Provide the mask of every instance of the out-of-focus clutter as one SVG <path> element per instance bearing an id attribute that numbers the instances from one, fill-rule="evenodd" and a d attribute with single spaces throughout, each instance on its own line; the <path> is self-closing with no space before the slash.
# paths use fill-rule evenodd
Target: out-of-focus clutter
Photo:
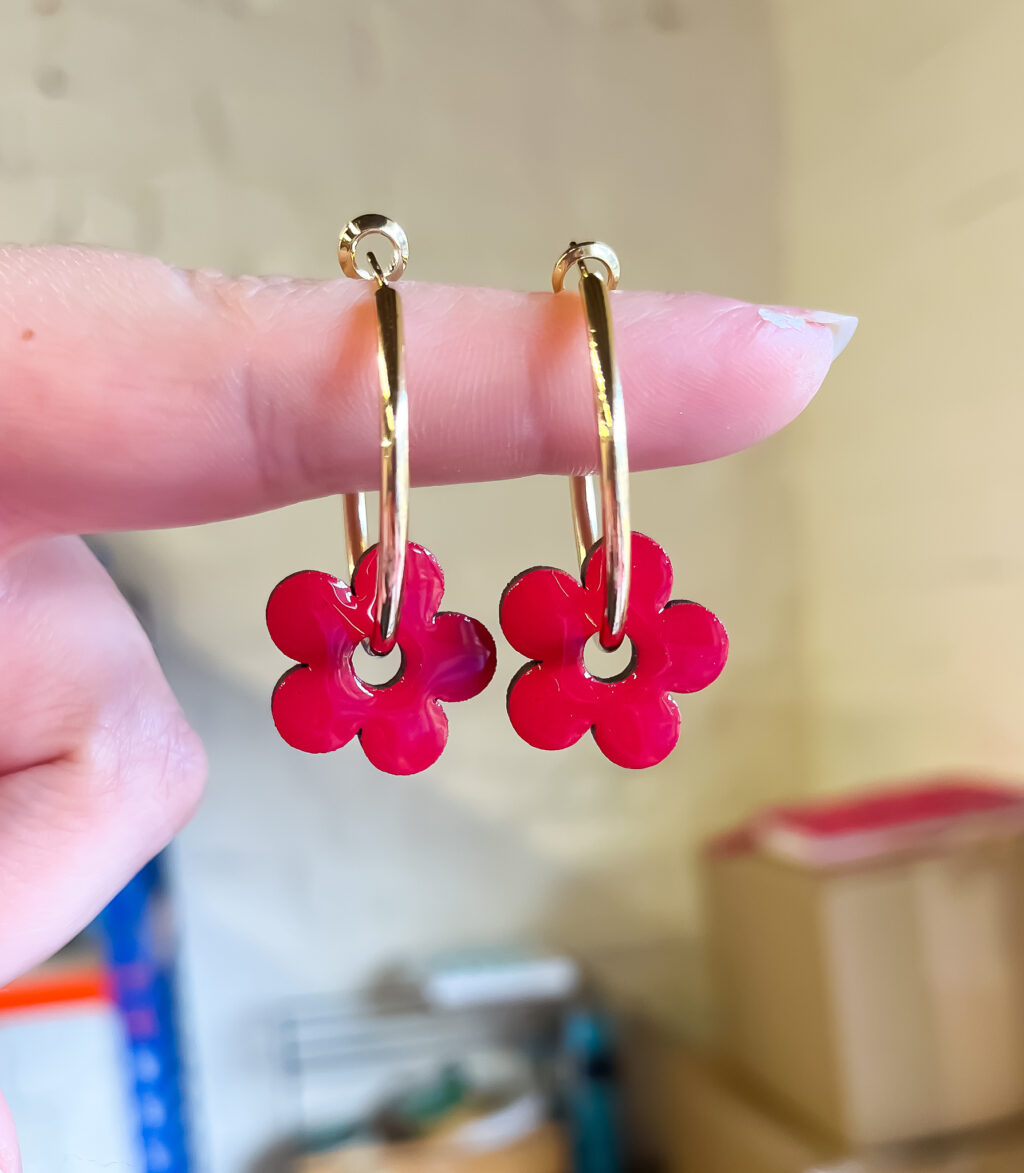
<path id="1" fill-rule="evenodd" d="M 693 1173 L 938 1173 L 1009 1173 L 1024 1168 L 1024 796 L 1013 790 L 966 780 L 876 793 L 823 805 L 771 810 L 709 844 L 703 858 L 709 934 L 721 1025 L 718 1051 L 700 1055 L 658 1040 L 648 1042 L 632 1066 L 652 1092 L 639 1117 L 661 1144 L 665 1168 Z"/>
<path id="2" fill-rule="evenodd" d="M 582 994 L 578 968 L 569 958 L 524 952 L 490 950 L 447 957 L 389 976 L 360 997 L 307 999 L 288 1008 L 281 1021 L 282 1061 L 301 1103 L 306 1126 L 292 1168 L 298 1173 L 559 1173 L 618 1173 L 622 1168 L 614 1030 L 609 1019 Z"/>
<path id="3" fill-rule="evenodd" d="M 438 1116 L 395 1117 L 389 1123 L 401 1124 L 392 1140 L 361 1140 L 357 1137 L 322 1154 L 312 1154 L 299 1160 L 296 1167 L 306 1173 L 407 1173 L 453 1170 L 463 1173 L 517 1173 L 520 1169 L 541 1173 L 568 1173 L 570 1166 L 564 1131 L 559 1125 L 544 1120 L 537 1103 L 517 1100 L 503 1106 L 473 1095 L 454 1071 L 449 1076 L 451 1087 L 443 1090 L 443 1082 L 436 1091 L 447 1090 L 453 1098 Z M 418 1133 L 417 1139 L 402 1139 L 402 1134 L 411 1131 Z"/>
<path id="4" fill-rule="evenodd" d="M 83 935 L 50 961 L 0 991 L 0 1079 L 12 1113 L 21 1125 L 21 1142 L 26 1168 L 61 1169 L 64 1155 L 74 1145 L 126 1164 L 134 1154 L 132 1128 L 124 1086 L 123 1048 L 118 1019 L 98 942 Z"/>
<path id="5" fill-rule="evenodd" d="M 709 946 L 720 1021 L 716 1046 L 697 1049 L 609 1013 L 571 957 L 503 948 L 451 954 L 390 970 L 360 994 L 306 997 L 285 1003 L 272 1017 L 278 1067 L 302 1125 L 299 1135 L 259 1167 L 284 1173 L 795 1173 L 1018 1173 L 1024 1166 L 1024 794 L 969 779 L 878 791 L 821 805 L 771 809 L 707 844 L 702 860 Z M 35 974 L 0 992 L 0 1079 L 12 1053 L 11 1104 L 49 1089 L 58 1121 L 80 1094 L 85 1062 L 93 1113 L 121 1136 L 95 1141 L 103 1153 L 122 1151 L 125 1166 L 153 1173 L 185 1173 L 189 1166 L 173 995 L 173 963 L 158 861 L 143 871 L 108 908 L 90 934 Z M 88 1026 L 74 1041 L 76 1089 L 57 1088 L 52 1045 L 39 1032 Z M 45 1141 L 26 1135 L 26 1149 L 43 1166 L 48 1154 Z M 30 1059 L 35 1047 L 44 1058 L 35 1076 Z"/>
<path id="6" fill-rule="evenodd" d="M 45 965 L 0 990 L 0 1081 L 21 1128 L 20 1139 L 25 1169 L 66 1169 L 69 1150 L 103 1154 L 104 1163 L 145 1173 L 185 1173 L 191 1168 L 183 1099 L 175 1005 L 173 941 L 160 859 L 147 865 L 108 906 L 95 924 Z"/>

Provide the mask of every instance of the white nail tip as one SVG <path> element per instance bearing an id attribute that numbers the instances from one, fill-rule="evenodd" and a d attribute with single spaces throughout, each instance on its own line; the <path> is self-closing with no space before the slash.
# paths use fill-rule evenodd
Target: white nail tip
<path id="1" fill-rule="evenodd" d="M 854 316 L 838 314 L 827 311 L 814 311 L 798 313 L 761 307 L 758 312 L 763 320 L 781 329 L 805 330 L 808 325 L 821 325 L 829 328 L 833 337 L 833 359 L 837 358 L 847 346 L 858 326 L 858 318 Z"/>
<path id="2" fill-rule="evenodd" d="M 813 324 L 825 325 L 831 330 L 833 337 L 834 359 L 840 355 L 849 343 L 857 329 L 859 320 L 856 316 L 839 314 L 826 311 L 816 311 L 805 315 L 806 321 Z"/>

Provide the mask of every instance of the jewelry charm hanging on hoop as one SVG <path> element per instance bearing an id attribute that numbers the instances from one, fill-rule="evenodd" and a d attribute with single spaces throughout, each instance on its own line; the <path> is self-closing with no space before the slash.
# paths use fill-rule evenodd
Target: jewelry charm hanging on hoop
<path id="1" fill-rule="evenodd" d="M 533 567 L 512 580 L 501 597 L 500 624 L 510 644 L 529 659 L 510 684 L 507 699 L 508 714 L 517 734 L 534 747 L 555 750 L 575 744 L 589 728 L 602 752 L 617 765 L 643 769 L 664 760 L 679 739 L 680 714 L 669 693 L 695 692 L 710 685 L 722 671 L 729 651 L 725 628 L 709 610 L 691 602 L 671 601 L 672 568 L 667 554 L 655 541 L 630 529 L 626 419 L 614 345 L 610 293 L 619 282 L 619 261 L 613 249 L 600 242 L 572 243 L 553 266 L 553 292 L 561 293 L 567 273 L 576 266 L 590 358 L 599 445 L 598 476 L 602 533 L 598 536 L 594 488 L 590 477 L 573 477 L 570 483 L 570 499 L 581 577 L 548 567 Z M 606 651 L 630 641 L 630 661 L 624 670 L 607 678 L 590 673 L 584 661 L 585 647 L 595 634 Z"/>
<path id="2" fill-rule="evenodd" d="M 286 578 L 273 592 L 267 606 L 267 624 L 277 648 L 299 663 L 281 677 L 272 697 L 272 714 L 281 736 L 294 747 L 314 754 L 338 749 L 357 735 L 370 762 L 393 774 L 414 774 L 434 764 L 446 745 L 448 725 L 440 702 L 465 700 L 479 693 L 494 675 L 495 643 L 483 623 L 462 614 L 438 612 L 445 584 L 439 563 L 425 548 L 408 542 L 409 434 L 401 300 L 394 286 L 408 263 L 409 241 L 399 224 L 377 214 L 355 218 L 341 231 L 338 260 L 345 275 L 375 283 L 380 401 L 381 476 L 378 544 L 367 547 L 365 498 L 361 493 L 344 496 L 344 515 L 350 587 L 325 572 L 303 571 Z M 378 687 L 359 678 L 352 663 L 359 645 L 378 657 L 400 650 L 400 665 L 391 680 Z M 386 267 L 368 250 L 369 269 L 360 262 L 356 250 L 371 235 L 387 240 L 394 254 Z"/>

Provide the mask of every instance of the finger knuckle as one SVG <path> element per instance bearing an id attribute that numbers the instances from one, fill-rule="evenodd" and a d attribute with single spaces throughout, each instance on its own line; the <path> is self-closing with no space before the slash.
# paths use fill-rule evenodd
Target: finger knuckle
<path id="1" fill-rule="evenodd" d="M 120 804 L 128 802 L 140 813 L 142 826 L 150 828 L 156 851 L 189 822 L 200 802 L 207 773 L 207 760 L 201 741 L 177 708 L 144 706 L 135 709 L 132 718 L 98 730 L 89 753 L 95 800 Z"/>
<path id="2" fill-rule="evenodd" d="M 200 738 L 182 717 L 178 716 L 171 724 L 164 736 L 159 759 L 159 767 L 155 781 L 163 795 L 170 815 L 172 833 L 177 833 L 189 822 L 199 806 L 205 785 L 208 769 L 206 754 Z"/>

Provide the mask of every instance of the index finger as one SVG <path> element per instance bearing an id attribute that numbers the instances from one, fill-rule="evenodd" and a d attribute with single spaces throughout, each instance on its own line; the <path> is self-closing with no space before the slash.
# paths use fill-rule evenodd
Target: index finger
<path id="1" fill-rule="evenodd" d="M 266 510 L 306 498 L 375 487 L 379 474 L 374 308 L 362 282 L 242 278 L 178 270 L 153 259 L 77 248 L 0 249 L 0 499 L 5 503 L 0 539 L 8 543 L 38 534 L 186 525 Z M 584 471 L 596 465 L 597 441 L 579 304 L 576 297 L 403 283 L 413 481 L 426 484 Z M 617 292 L 612 301 L 634 469 L 704 461 L 751 445 L 788 423 L 810 400 L 857 323 L 852 317 L 766 307 L 700 294 Z"/>

